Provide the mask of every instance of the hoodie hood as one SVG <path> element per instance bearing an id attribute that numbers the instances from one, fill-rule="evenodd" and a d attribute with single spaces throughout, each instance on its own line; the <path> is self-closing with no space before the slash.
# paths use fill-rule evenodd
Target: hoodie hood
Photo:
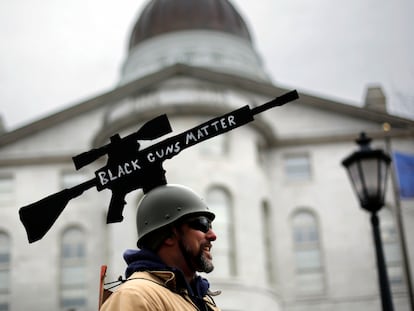
<path id="1" fill-rule="evenodd" d="M 135 272 L 146 271 L 169 271 L 174 273 L 176 280 L 177 287 L 187 289 L 188 293 L 192 296 L 199 297 L 204 297 L 208 293 L 209 287 L 209 283 L 206 279 L 201 277 L 198 274 L 191 283 L 191 287 L 187 282 L 184 277 L 183 273 L 179 269 L 167 266 L 166 264 L 162 262 L 158 255 L 151 251 L 145 249 L 139 250 L 135 250 L 129 249 L 124 252 L 123 257 L 127 264 L 127 268 L 125 272 L 125 277 L 128 278 Z"/>

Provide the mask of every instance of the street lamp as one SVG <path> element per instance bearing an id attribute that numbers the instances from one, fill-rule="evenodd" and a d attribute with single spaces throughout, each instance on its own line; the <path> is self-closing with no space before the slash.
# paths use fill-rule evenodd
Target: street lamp
<path id="1" fill-rule="evenodd" d="M 379 226 L 379 220 L 377 213 L 383 206 L 389 165 L 391 161 L 390 157 L 381 150 L 372 150 L 369 145 L 371 140 L 362 132 L 356 142 L 361 148 L 342 161 L 342 165 L 346 168 L 355 192 L 359 199 L 361 207 L 371 213 L 371 220 L 375 245 L 377 261 L 382 307 L 382 311 L 393 311 L 393 306 L 389 283 L 382 244 Z"/>

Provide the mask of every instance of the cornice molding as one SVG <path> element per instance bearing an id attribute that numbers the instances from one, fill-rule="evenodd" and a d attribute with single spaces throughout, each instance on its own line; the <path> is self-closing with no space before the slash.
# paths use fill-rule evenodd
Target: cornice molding
<path id="1" fill-rule="evenodd" d="M 359 132 L 353 132 L 351 133 L 341 133 L 329 135 L 317 135 L 310 137 L 298 137 L 282 138 L 275 141 L 271 148 L 295 146 L 300 145 L 314 145 L 335 143 L 342 142 L 351 142 L 355 141 L 358 137 Z M 414 138 L 414 129 L 394 129 L 389 132 L 368 130 L 364 132 L 371 138 L 377 140 L 394 139 L 403 138 L 401 139 Z"/>
<path id="2" fill-rule="evenodd" d="M 267 148 L 274 149 L 293 146 L 304 145 L 318 145 L 342 142 L 346 143 L 355 141 L 358 133 L 341 133 L 343 134 L 323 135 L 317 135 L 310 137 L 294 137 L 286 138 L 268 137 L 267 141 L 267 145 L 263 146 L 265 151 Z M 0 168 L 5 167 L 35 165 L 66 164 L 72 165 L 72 158 L 76 154 L 63 154 L 59 155 L 50 155 L 22 157 L 16 157 L 0 158 Z M 414 130 L 410 129 L 394 129 L 390 132 L 378 131 L 367 131 L 366 134 L 371 138 L 376 140 L 395 139 L 405 139 L 410 138 L 414 139 Z M 262 133 L 267 131 L 260 128 L 267 125 L 259 120 L 255 120 L 255 122 L 249 123 Z M 98 136 L 95 141 L 97 143 L 101 142 L 104 136 Z M 190 110 L 187 115 L 193 115 Z M 183 115 L 181 112 L 179 115 Z M 96 146 L 104 144 L 102 143 Z"/>
<path id="3" fill-rule="evenodd" d="M 221 73 L 208 69 L 180 64 L 176 64 L 165 68 L 157 72 L 131 82 L 90 99 L 77 104 L 10 132 L 3 133 L 0 137 L 0 147 L 4 146 L 29 136 L 84 113 L 88 112 L 94 109 L 108 105 L 128 97 L 135 96 L 140 93 L 148 90 L 152 87 L 163 81 L 175 76 L 184 76 L 239 89 L 244 92 L 248 91 L 266 97 L 273 98 L 289 91 L 288 89 L 279 87 L 267 82 L 252 80 L 232 74 Z M 298 90 L 300 97 L 296 102 L 299 104 L 323 110 L 351 116 L 359 119 L 368 120 L 380 123 L 389 122 L 393 128 L 414 128 L 414 121 L 400 117 L 391 115 L 385 112 L 377 111 L 342 103 L 334 100 L 326 99 L 305 93 Z"/>

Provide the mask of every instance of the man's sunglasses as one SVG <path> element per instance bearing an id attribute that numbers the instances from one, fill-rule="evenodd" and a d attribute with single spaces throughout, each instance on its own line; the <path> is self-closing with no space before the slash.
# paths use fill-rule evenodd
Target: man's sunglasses
<path id="1" fill-rule="evenodd" d="M 204 233 L 206 233 L 212 228 L 211 221 L 206 217 L 196 217 L 198 218 L 191 219 L 185 222 L 189 227 L 195 230 L 198 230 Z"/>

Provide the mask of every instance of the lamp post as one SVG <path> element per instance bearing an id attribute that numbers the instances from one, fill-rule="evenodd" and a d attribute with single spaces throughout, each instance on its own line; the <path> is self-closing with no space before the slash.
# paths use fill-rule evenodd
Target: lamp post
<path id="1" fill-rule="evenodd" d="M 371 213 L 371 221 L 376 252 L 378 271 L 379 282 L 382 306 L 382 311 L 393 311 L 393 306 L 392 299 L 381 238 L 379 224 L 379 219 L 377 213 L 384 205 L 384 199 L 388 174 L 389 165 L 391 161 L 390 157 L 381 150 L 372 150 L 369 145 L 371 140 L 362 132 L 356 142 L 361 148 L 342 161 L 342 165 L 346 168 L 355 192 L 359 199 L 361 207 Z"/>

